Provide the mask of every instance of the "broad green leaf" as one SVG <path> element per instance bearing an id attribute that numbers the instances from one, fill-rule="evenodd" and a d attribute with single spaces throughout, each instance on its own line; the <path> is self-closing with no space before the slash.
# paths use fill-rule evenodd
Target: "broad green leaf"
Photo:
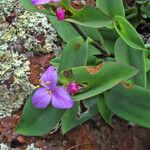
<path id="1" fill-rule="evenodd" d="M 95 66 L 103 62 L 103 60 L 98 58 L 95 56 L 89 56 L 87 62 L 88 67 L 89 66 L 94 65 Z"/>
<path id="2" fill-rule="evenodd" d="M 112 29 L 105 28 L 103 29 L 99 29 L 99 31 L 101 34 L 104 40 L 104 47 L 112 53 L 114 53 L 114 49 L 115 43 L 118 37 L 118 35 L 116 31 Z"/>
<path id="3" fill-rule="evenodd" d="M 73 13 L 75 10 L 71 5 L 71 0 L 62 0 L 59 2 L 59 6 L 62 6 L 68 10 Z"/>
<path id="4" fill-rule="evenodd" d="M 107 57 L 103 59 L 105 62 L 116 62 L 116 59 L 112 57 Z"/>
<path id="5" fill-rule="evenodd" d="M 60 71 L 62 70 L 69 69 L 73 67 L 82 66 L 86 65 L 88 54 L 88 41 L 85 42 L 82 37 L 77 37 L 69 41 L 63 50 L 60 63 L 59 69 Z"/>
<path id="6" fill-rule="evenodd" d="M 148 49 L 145 53 L 146 68 L 148 72 L 149 70 L 150 72 L 150 51 Z"/>
<path id="7" fill-rule="evenodd" d="M 143 88 L 139 86 L 133 85 L 135 86 L 129 85 L 119 85 L 121 86 L 117 86 L 106 92 L 105 98 L 107 106 L 108 106 L 113 113 L 120 117 L 124 119 L 145 127 L 150 128 L 150 90 Z"/>
<path id="8" fill-rule="evenodd" d="M 58 33 L 61 37 L 66 43 L 72 39 L 76 37 L 80 36 L 80 35 L 70 23 L 66 21 L 58 21 L 55 16 L 50 15 L 52 16 L 50 16 L 50 21 L 51 23 L 56 29 Z M 103 41 L 101 34 L 99 33 L 97 29 L 93 28 L 80 26 L 87 35 L 87 36 L 96 41 Z"/>
<path id="9" fill-rule="evenodd" d="M 120 38 L 116 41 L 115 48 L 115 57 L 117 62 L 124 63 L 132 66 L 138 69 L 139 71 L 133 78 L 132 82 L 135 84 L 136 84 L 140 86 L 146 87 L 146 67 L 144 51 L 139 51 L 129 46 Z"/>
<path id="10" fill-rule="evenodd" d="M 150 89 L 150 71 L 148 71 L 147 74 L 147 88 Z"/>
<path id="11" fill-rule="evenodd" d="M 70 109 L 66 111 L 61 120 L 62 124 L 62 132 L 65 133 L 69 131 L 71 129 L 79 125 L 80 125 L 89 119 L 94 116 L 98 113 L 98 105 L 97 107 L 98 100 L 98 96 L 94 96 L 96 97 L 92 97 L 88 99 L 87 100 L 82 102 L 82 105 L 84 105 L 84 109 L 86 109 L 83 113 L 81 110 L 83 106 L 80 109 L 80 102 L 76 102 L 74 107 L 73 107 Z"/>
<path id="12" fill-rule="evenodd" d="M 75 38 L 79 36 L 80 36 L 80 35 L 69 22 L 63 21 L 58 21 L 55 16 L 50 16 L 50 21 L 52 24 L 56 29 L 58 33 L 65 42 L 67 43 L 74 38 Z M 97 29 L 92 28 L 88 27 L 83 27 L 82 25 L 81 29 L 82 28 L 87 35 L 87 36 L 96 41 L 103 41 L 101 34 L 99 33 Z M 89 53 L 90 57 L 92 55 L 96 55 L 100 54 L 100 51 L 90 44 L 89 45 Z"/>
<path id="13" fill-rule="evenodd" d="M 31 0 L 19 0 L 19 1 L 22 5 L 23 7 L 30 11 L 35 12 L 40 12 L 48 15 L 52 14 L 50 10 L 51 9 L 49 5 L 44 5 L 45 9 L 46 10 L 39 10 L 36 6 L 32 5 Z"/>
<path id="14" fill-rule="evenodd" d="M 123 4 L 123 0 L 96 0 L 96 6 L 102 10 L 108 15 L 113 17 L 117 15 L 124 17 L 125 17 L 125 12 Z"/>
<path id="15" fill-rule="evenodd" d="M 24 135 L 33 136 L 40 136 L 44 135 L 48 133 L 56 127 L 60 121 L 63 114 L 64 114 L 65 110 L 62 110 L 56 109 L 53 107 L 49 106 L 45 109 L 38 109 L 33 107 L 31 101 L 31 96 L 27 101 L 24 107 L 22 117 L 17 127 L 17 133 Z"/>
<path id="16" fill-rule="evenodd" d="M 150 89 L 150 52 L 148 50 L 145 54 L 146 63 L 147 75 L 146 73 L 147 77 L 147 88 Z"/>
<path id="17" fill-rule="evenodd" d="M 103 44 L 104 42 L 103 38 L 101 34 L 98 30 L 99 29 L 94 28 L 81 26 L 81 27 L 87 35 L 89 37 L 95 41 L 100 43 Z"/>
<path id="18" fill-rule="evenodd" d="M 111 124 L 112 114 L 111 110 L 107 107 L 105 100 L 103 95 L 100 95 L 98 103 L 98 107 L 100 114 L 105 121 L 106 122 L 110 124 Z"/>
<path id="19" fill-rule="evenodd" d="M 69 22 L 63 21 L 58 21 L 55 16 L 50 16 L 50 21 L 52 25 L 56 28 L 56 30 L 60 36 L 66 43 L 72 39 L 76 37 L 80 36 L 80 35 L 72 26 Z"/>
<path id="20" fill-rule="evenodd" d="M 88 55 L 90 56 L 99 55 L 101 52 L 99 50 L 89 43 L 88 47 L 89 45 Z"/>
<path id="21" fill-rule="evenodd" d="M 76 95 L 73 97 L 75 101 L 77 101 L 82 100 L 87 98 L 92 97 L 101 93 L 109 89 L 110 89 L 120 82 L 128 79 L 135 75 L 137 73 L 137 69 L 134 69 L 136 68 L 124 64 L 111 62 L 113 63 L 104 63 L 100 64 L 97 66 L 85 66 L 73 68 L 69 70 L 63 71 L 60 74 L 60 81 L 65 84 L 69 83 L 67 82 L 75 81 L 82 85 L 86 85 L 86 91 L 77 95 Z"/>
<path id="22" fill-rule="evenodd" d="M 61 58 L 60 57 L 56 57 L 50 60 L 50 64 L 52 64 L 55 68 L 59 68 L 59 66 Z"/>
<path id="23" fill-rule="evenodd" d="M 102 11 L 99 9 L 95 7 L 85 6 L 85 7 L 79 10 L 76 10 L 76 11 L 71 18 L 67 18 L 66 20 L 80 25 L 89 27 L 96 28 L 104 27 L 112 23 L 112 19 Z"/>
<path id="24" fill-rule="evenodd" d="M 131 24 L 124 18 L 120 16 L 116 16 L 114 19 L 114 22 L 115 28 L 118 33 L 122 38 L 129 46 L 138 50 L 145 50 L 145 46 L 141 38 L 137 32 Z"/>

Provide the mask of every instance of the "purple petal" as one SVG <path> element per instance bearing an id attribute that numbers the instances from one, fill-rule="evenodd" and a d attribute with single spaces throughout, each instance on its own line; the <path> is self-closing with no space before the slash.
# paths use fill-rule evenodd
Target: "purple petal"
<path id="1" fill-rule="evenodd" d="M 41 85 L 43 86 L 50 89 L 51 90 L 53 90 L 56 86 L 58 78 L 56 68 L 52 66 L 48 67 L 48 68 L 41 76 L 41 82 L 42 80 Z M 49 81 L 49 85 L 48 83 Z"/>
<path id="2" fill-rule="evenodd" d="M 67 89 L 61 86 L 57 86 L 55 90 L 54 92 L 53 90 L 52 99 L 52 105 L 57 108 L 62 109 L 67 109 L 72 107 L 74 103 L 74 102 L 67 90 Z"/>
<path id="3" fill-rule="evenodd" d="M 34 107 L 43 109 L 44 108 L 45 108 L 50 104 L 52 96 L 50 93 L 49 95 L 47 90 L 46 92 L 46 88 L 40 87 L 42 88 L 38 88 L 34 93 L 32 97 L 32 103 Z"/>
<path id="4" fill-rule="evenodd" d="M 32 4 L 35 5 L 46 4 L 52 1 L 50 0 L 32 0 Z"/>

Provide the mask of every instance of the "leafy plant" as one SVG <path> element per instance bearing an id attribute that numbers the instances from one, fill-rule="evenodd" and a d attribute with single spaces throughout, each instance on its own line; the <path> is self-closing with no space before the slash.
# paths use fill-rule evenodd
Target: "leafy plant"
<path id="1" fill-rule="evenodd" d="M 34 12 L 37 11 L 49 16 L 51 22 L 64 42 L 64 47 L 61 56 L 52 59 L 50 63 L 58 69 L 53 72 L 51 71 L 46 71 L 41 77 L 40 83 L 42 92 L 40 90 L 36 90 L 33 95 L 27 101 L 24 108 L 21 121 L 18 123 L 17 132 L 21 134 L 27 135 L 42 136 L 57 128 L 60 122 L 62 133 L 66 133 L 71 129 L 83 123 L 98 113 L 98 112 L 107 123 L 111 124 L 111 119 L 114 114 L 124 119 L 135 123 L 144 127 L 150 128 L 150 121 L 149 117 L 150 111 L 150 74 L 149 76 L 150 68 L 149 50 L 145 45 L 132 22 L 131 19 L 140 14 L 135 8 L 125 9 L 122 0 L 96 0 L 96 6 L 85 6 L 78 10 L 72 7 L 70 0 L 62 0 L 57 2 L 57 6 L 52 0 L 47 1 L 43 0 L 19 0 L 26 9 Z M 63 92 L 57 88 L 55 79 L 58 79 L 59 88 L 63 88 Z M 39 3 L 40 1 L 40 7 L 32 4 Z M 56 77 L 58 73 L 59 79 Z M 54 87 L 50 85 L 54 83 Z"/>

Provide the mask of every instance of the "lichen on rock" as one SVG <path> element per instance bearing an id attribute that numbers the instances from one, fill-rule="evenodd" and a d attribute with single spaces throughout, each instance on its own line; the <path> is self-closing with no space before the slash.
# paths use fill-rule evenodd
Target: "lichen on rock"
<path id="1" fill-rule="evenodd" d="M 42 148 L 38 148 L 34 146 L 36 145 L 33 143 L 31 143 L 31 144 L 27 146 L 26 150 L 42 150 Z"/>
<path id="2" fill-rule="evenodd" d="M 0 145 L 0 150 L 9 150 L 9 148 L 6 144 L 2 143 Z"/>
<path id="3" fill-rule="evenodd" d="M 13 50 L 13 51 L 17 50 L 22 51 L 30 51 L 46 53 L 52 52 L 52 51 L 57 53 L 61 48 L 61 43 L 60 39 L 57 34 L 55 29 L 54 29 L 50 23 L 48 18 L 43 14 L 36 12 L 31 12 L 27 10 L 24 9 L 17 0 L 1 0 L 0 3 L 0 37 L 1 39 L 0 46 L 4 44 L 7 45 L 7 48 Z"/>
<path id="4" fill-rule="evenodd" d="M 18 109 L 19 109 L 24 102 L 27 98 L 33 91 L 35 87 L 29 82 L 28 77 L 28 76 L 30 72 L 29 64 L 30 64 L 26 57 L 23 55 L 22 54 L 20 55 L 16 52 L 0 50 L 0 118 L 2 118 L 8 116 L 9 116 Z"/>
<path id="5" fill-rule="evenodd" d="M 35 86 L 30 83 L 28 77 L 30 73 L 30 66 L 29 68 L 30 63 L 27 59 L 27 55 L 32 51 L 32 54 L 39 53 L 48 53 L 53 51 L 58 54 L 62 46 L 61 40 L 59 39 L 58 35 L 55 30 L 50 23 L 48 18 L 43 14 L 29 11 L 23 8 L 20 3 L 16 0 L 1 0 L 0 3 L 0 62 L 0 119 L 7 116 L 11 116 L 12 113 L 18 110 L 35 88 Z"/>

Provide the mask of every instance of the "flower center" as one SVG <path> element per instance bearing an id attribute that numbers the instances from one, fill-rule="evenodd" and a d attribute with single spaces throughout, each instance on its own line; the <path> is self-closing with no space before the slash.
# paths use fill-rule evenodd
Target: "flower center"
<path id="1" fill-rule="evenodd" d="M 50 95 L 53 93 L 48 89 L 50 88 L 46 88 L 47 93 Z"/>
<path id="2" fill-rule="evenodd" d="M 35 87 L 36 89 L 40 88 L 40 85 L 38 85 Z"/>
<path id="3" fill-rule="evenodd" d="M 42 86 L 46 88 L 46 85 L 50 85 L 52 83 L 49 81 L 43 82 L 43 80 L 41 78 L 39 81 Z"/>
<path id="4" fill-rule="evenodd" d="M 40 84 L 45 88 L 46 88 L 47 93 L 50 95 L 52 94 L 52 93 L 49 88 L 50 87 L 45 86 L 48 85 L 52 84 L 51 83 L 50 81 L 46 81 L 46 83 L 42 81 L 44 80 L 40 79 L 39 82 L 43 84 Z M 39 88 L 41 86 L 39 85 L 35 88 Z"/>
<path id="5" fill-rule="evenodd" d="M 46 84 L 48 84 L 48 85 L 52 83 L 49 81 L 47 81 Z"/>
<path id="6" fill-rule="evenodd" d="M 40 82 L 42 82 L 41 78 L 39 81 Z"/>
<path id="7" fill-rule="evenodd" d="M 47 92 L 50 96 L 52 93 L 51 91 L 47 91 Z"/>

